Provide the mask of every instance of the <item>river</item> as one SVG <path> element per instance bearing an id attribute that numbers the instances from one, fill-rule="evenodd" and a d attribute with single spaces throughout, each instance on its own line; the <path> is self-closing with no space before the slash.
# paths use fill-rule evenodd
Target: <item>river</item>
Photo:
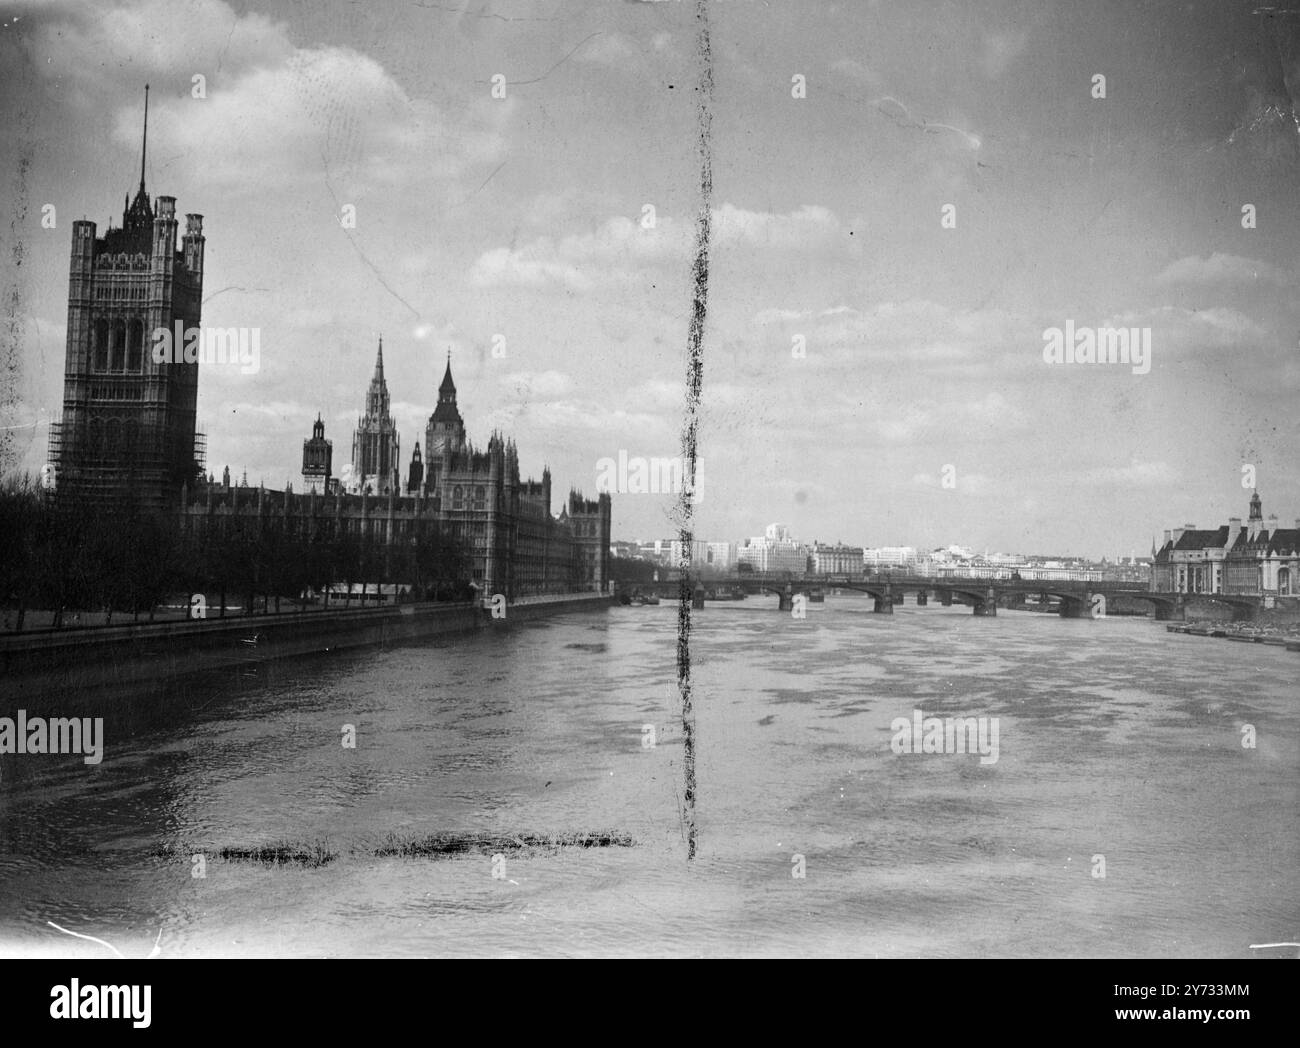
<path id="1" fill-rule="evenodd" d="M 103 939 L 128 956 L 223 956 L 846 955 L 876 957 L 1019 956 L 1250 956 L 1249 943 L 1300 939 L 1300 706 L 1296 686 L 1300 656 L 1278 648 L 1167 634 L 1164 625 L 1136 618 L 1072 619 L 1002 610 L 992 619 L 939 605 L 874 616 L 870 598 L 832 595 L 797 621 L 768 598 L 712 604 L 695 614 L 691 645 L 697 728 L 699 857 L 687 863 L 681 808 L 683 751 L 675 673 L 676 605 L 577 613 L 394 649 L 328 655 L 224 672 L 179 684 L 164 702 L 106 712 L 104 761 L 89 767 L 77 756 L 0 756 L 0 953 L 11 956 L 108 956 L 105 947 L 65 935 L 47 924 Z M 634 843 L 406 858 L 373 854 L 384 839 L 417 840 L 429 834 L 565 836 L 598 831 L 625 834 Z M 969 753 L 894 753 L 893 720 L 923 715 L 998 718 L 997 762 Z M 237 861 L 218 852 L 271 844 L 317 847 L 338 857 L 320 867 Z"/>

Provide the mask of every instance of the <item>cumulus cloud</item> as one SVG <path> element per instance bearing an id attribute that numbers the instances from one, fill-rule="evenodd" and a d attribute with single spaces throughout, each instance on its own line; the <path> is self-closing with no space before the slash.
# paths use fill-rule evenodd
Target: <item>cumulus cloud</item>
<path id="1" fill-rule="evenodd" d="M 1215 252 L 1203 259 L 1194 255 L 1181 258 L 1171 263 L 1155 278 L 1157 284 L 1165 285 L 1180 284 L 1205 285 L 1218 285 L 1263 283 L 1280 286 L 1292 284 L 1295 279 L 1283 270 L 1269 263 L 1231 254 Z"/>
<path id="2" fill-rule="evenodd" d="M 1240 349 L 1248 346 L 1265 347 L 1274 343 L 1273 337 L 1258 321 L 1235 309 L 1224 307 L 1194 310 L 1170 306 L 1163 306 L 1148 310 L 1127 312 L 1107 319 L 1103 326 L 1152 327 L 1153 353 L 1172 350 L 1182 353 L 1204 350 Z"/>
<path id="3" fill-rule="evenodd" d="M 144 78 L 176 75 L 188 92 L 192 73 L 204 73 L 213 79 L 276 65 L 288 60 L 295 51 L 283 23 L 256 13 L 238 14 L 224 0 L 141 0 L 120 6 L 92 4 L 40 4 L 29 14 L 38 25 L 31 37 L 31 52 L 41 60 L 33 65 L 50 79 L 69 79 L 80 88 L 99 96 L 107 86 L 137 89 Z M 220 55 L 220 67 L 211 67 L 206 57 L 215 54 Z M 105 56 L 129 56 L 131 61 L 104 61 Z"/>
<path id="4" fill-rule="evenodd" d="M 256 13 L 241 14 L 220 0 L 146 0 L 122 7 L 65 7 L 42 12 L 40 25 L 26 39 L 31 64 L 45 76 L 69 81 L 86 105 L 102 106 L 102 95 L 131 99 L 118 108 L 111 135 L 124 148 L 139 148 L 143 83 L 150 81 L 150 137 L 153 167 L 167 165 L 169 178 L 183 184 L 262 193 L 326 174 L 353 194 L 410 183 L 416 176 L 452 178 L 474 165 L 499 161 L 504 155 L 503 128 L 510 118 L 514 102 L 491 101 L 481 93 L 440 102 L 410 96 L 377 60 L 347 47 L 296 47 L 283 24 Z M 104 63 L 104 55 L 132 55 L 132 61 Z M 202 97 L 194 97 L 193 77 L 202 76 Z"/>
<path id="5" fill-rule="evenodd" d="M 841 224 L 833 212 L 822 206 L 805 205 L 788 214 L 752 211 L 736 207 L 728 203 L 712 213 L 712 227 L 717 243 L 722 246 L 733 244 L 770 247 L 785 251 L 810 249 L 822 246 L 839 236 Z"/>
<path id="6" fill-rule="evenodd" d="M 958 309 L 921 298 L 897 302 L 883 302 L 868 310 L 842 305 L 815 311 L 772 308 L 756 314 L 753 321 L 764 326 L 782 324 L 805 335 L 809 361 L 825 361 L 832 366 L 901 363 L 911 366 L 928 363 L 944 368 L 960 362 L 977 363 L 983 367 L 997 366 L 1007 348 L 1025 339 L 1032 326 L 1025 317 L 995 309 Z M 1028 344 L 1039 345 L 1036 331 Z"/>
<path id="7" fill-rule="evenodd" d="M 541 286 L 554 283 L 578 292 L 641 277 L 646 267 L 667 263 L 678 264 L 690 257 L 693 223 L 688 219 L 658 214 L 651 228 L 626 216 L 613 216 L 594 231 L 559 238 L 543 237 L 517 248 L 497 247 L 480 254 L 471 271 L 469 280 L 477 286 Z M 788 214 L 750 211 L 727 203 L 712 212 L 713 243 L 719 250 L 739 246 L 793 252 L 819 249 L 835 238 L 841 226 L 837 217 L 826 208 L 807 204 Z"/>

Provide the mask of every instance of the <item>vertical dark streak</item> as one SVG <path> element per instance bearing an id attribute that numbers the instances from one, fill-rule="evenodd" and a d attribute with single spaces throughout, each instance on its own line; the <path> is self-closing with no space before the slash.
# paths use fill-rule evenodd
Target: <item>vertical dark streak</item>
<path id="1" fill-rule="evenodd" d="M 16 472 L 19 456 L 15 449 L 15 438 L 9 425 L 18 423 L 11 413 L 20 403 L 20 383 L 23 363 L 22 352 L 24 329 L 24 274 L 21 268 L 25 258 L 26 247 L 24 239 L 28 207 L 28 172 L 30 168 L 32 117 L 25 113 L 23 119 L 22 150 L 13 183 L 15 204 L 9 223 L 13 282 L 4 298 L 3 330 L 0 334 L 0 415 L 5 421 L 0 428 L 0 474 Z"/>
<path id="2" fill-rule="evenodd" d="M 712 183 L 711 156 L 711 104 L 713 85 L 707 0 L 697 0 L 698 46 L 700 73 L 698 112 L 698 145 L 700 157 L 700 202 L 696 225 L 696 252 L 693 267 L 693 303 L 688 335 L 687 392 L 682 438 L 685 484 L 679 501 L 680 537 L 684 553 L 681 566 L 678 617 L 677 671 L 683 729 L 685 786 L 683 804 L 687 835 L 688 860 L 694 860 L 697 848 L 695 743 L 692 687 L 690 677 L 690 642 L 693 581 L 690 570 L 690 554 L 693 542 L 693 499 L 696 474 L 698 414 L 703 372 L 702 341 L 707 305 Z"/>

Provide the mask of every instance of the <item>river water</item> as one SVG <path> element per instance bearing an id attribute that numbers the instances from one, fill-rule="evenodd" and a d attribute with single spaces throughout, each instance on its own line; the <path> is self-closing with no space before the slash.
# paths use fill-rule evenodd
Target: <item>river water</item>
<path id="1" fill-rule="evenodd" d="M 994 619 L 939 605 L 874 616 L 870 598 L 831 596 L 798 621 L 764 597 L 696 611 L 691 646 L 697 720 L 699 858 L 687 863 L 681 809 L 683 748 L 675 677 L 676 605 L 571 614 L 426 644 L 281 662 L 185 682 L 158 707 L 107 713 L 104 761 L 90 768 L 76 756 L 0 756 L 0 954 L 107 956 L 106 948 L 61 934 L 46 923 L 103 939 L 128 956 L 277 956 L 477 955 L 1249 956 L 1248 944 L 1300 939 L 1300 714 L 1297 655 L 1283 649 L 1171 634 L 1154 621 L 1115 617 L 1092 621 L 1001 610 Z M 546 849 L 416 858 L 374 857 L 377 841 L 438 833 L 562 835 L 601 831 L 628 834 L 632 846 Z M 924 715 L 998 718 L 998 761 L 967 753 L 893 753 L 891 721 Z M 339 857 L 319 868 L 221 859 L 219 850 L 267 845 L 322 846 Z M 342 746 L 344 724 L 355 726 L 355 749 Z"/>

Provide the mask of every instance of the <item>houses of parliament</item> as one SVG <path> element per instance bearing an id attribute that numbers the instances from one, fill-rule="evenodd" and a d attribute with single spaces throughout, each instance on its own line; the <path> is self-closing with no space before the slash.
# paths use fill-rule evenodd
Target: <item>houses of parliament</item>
<path id="1" fill-rule="evenodd" d="M 140 184 L 134 199 L 125 201 L 122 225 L 98 236 L 94 221 L 73 223 L 62 419 L 51 427 L 47 484 L 64 497 L 100 506 L 125 501 L 176 516 L 183 530 L 198 532 L 264 525 L 308 542 L 347 536 L 376 549 L 411 543 L 433 530 L 456 539 L 470 555 L 472 580 L 481 594 L 523 595 L 607 589 L 612 504 L 607 492 L 590 501 L 572 488 L 555 518 L 549 468 L 539 480 L 521 479 L 515 443 L 494 431 L 484 451 L 472 446 L 457 406 L 449 354 L 421 451 L 416 442 L 403 485 L 399 473 L 400 442 L 390 411 L 381 344 L 353 442 L 353 472 L 348 477 L 333 477 L 332 447 L 319 416 L 303 448 L 302 493 L 231 485 L 228 467 L 220 481 L 205 473 L 204 438 L 195 425 L 200 361 L 158 360 L 148 349 L 153 332 L 200 325 L 205 240 L 202 215 L 189 213 L 179 251 L 175 197 L 150 198 L 144 185 L 148 98 L 146 89 Z"/>
<path id="2" fill-rule="evenodd" d="M 287 497 L 310 502 L 313 514 L 335 514 L 338 529 L 389 543 L 407 541 L 424 522 L 434 523 L 461 541 L 473 554 L 473 580 L 483 591 L 513 596 L 581 590 L 607 591 L 612 500 L 607 492 L 590 501 L 571 488 L 557 519 L 551 515 L 552 486 L 549 468 L 544 468 L 541 480 L 521 479 L 515 442 L 494 431 L 482 452 L 467 439 L 448 356 L 435 408 L 426 425 L 423 457 L 417 440 L 403 484 L 399 467 L 400 439 L 390 413 L 381 339 L 363 413 L 352 436 L 353 472 L 350 478 L 333 477 L 332 446 L 319 415 L 302 447 L 302 495 Z M 278 497 L 272 497 L 272 511 L 285 511 Z M 232 492 L 227 479 L 216 489 L 222 494 Z M 207 504 L 202 497 L 190 505 L 196 510 Z"/>

